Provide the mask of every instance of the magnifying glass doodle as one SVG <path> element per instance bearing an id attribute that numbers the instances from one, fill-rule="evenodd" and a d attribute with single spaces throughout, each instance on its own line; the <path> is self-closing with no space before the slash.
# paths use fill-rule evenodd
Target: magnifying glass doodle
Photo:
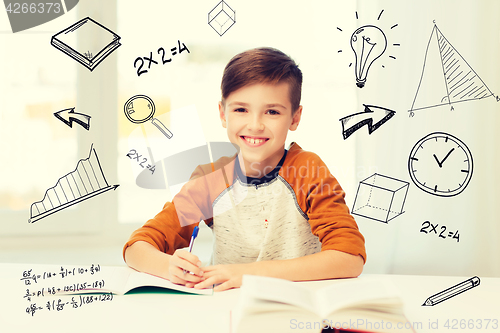
<path id="1" fill-rule="evenodd" d="M 135 95 L 126 102 L 124 106 L 124 112 L 128 120 L 132 122 L 132 123 L 141 124 L 151 119 L 152 124 L 160 130 L 169 140 L 173 135 L 169 129 L 157 118 L 153 118 L 155 111 L 155 106 L 151 98 L 147 96 L 143 95 Z"/>

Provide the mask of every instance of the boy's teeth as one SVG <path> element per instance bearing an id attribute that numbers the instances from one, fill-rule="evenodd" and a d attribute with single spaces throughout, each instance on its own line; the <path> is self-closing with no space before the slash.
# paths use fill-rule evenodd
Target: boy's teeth
<path id="1" fill-rule="evenodd" d="M 265 140 L 261 139 L 245 138 L 248 142 L 252 144 L 257 144 L 255 143 L 259 144 L 263 142 Z"/>

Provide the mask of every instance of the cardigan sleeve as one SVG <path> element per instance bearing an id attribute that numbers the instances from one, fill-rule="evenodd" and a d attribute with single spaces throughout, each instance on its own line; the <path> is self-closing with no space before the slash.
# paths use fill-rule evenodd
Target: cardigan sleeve
<path id="1" fill-rule="evenodd" d="M 360 255 L 366 263 L 365 239 L 360 232 L 356 222 L 345 202 L 345 193 L 335 177 L 331 174 L 326 165 L 316 154 L 302 150 L 297 144 L 294 149 L 290 149 L 291 157 L 290 162 L 299 173 L 299 177 L 294 177 L 293 182 L 298 202 L 301 208 L 308 217 L 312 233 L 318 237 L 321 243 L 321 250 L 336 250 L 355 255 Z"/>
<path id="2" fill-rule="evenodd" d="M 154 218 L 150 219 L 140 228 L 133 232 L 123 249 L 123 257 L 127 248 L 137 241 L 144 241 L 152 245 L 161 251 L 172 255 L 176 249 L 188 246 L 194 228 L 201 220 L 210 221 L 212 217 L 212 210 L 206 176 L 202 166 L 198 166 L 190 180 L 184 185 L 179 193 L 174 197 L 172 202 L 167 202 L 159 213 Z"/>

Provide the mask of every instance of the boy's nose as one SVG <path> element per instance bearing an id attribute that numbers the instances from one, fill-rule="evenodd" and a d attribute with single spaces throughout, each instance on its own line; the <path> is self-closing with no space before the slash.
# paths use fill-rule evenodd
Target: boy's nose
<path id="1" fill-rule="evenodd" d="M 261 117 L 257 116 L 253 117 L 252 117 L 251 121 L 247 124 L 247 128 L 254 131 L 261 131 L 264 129 L 264 125 L 262 121 Z"/>

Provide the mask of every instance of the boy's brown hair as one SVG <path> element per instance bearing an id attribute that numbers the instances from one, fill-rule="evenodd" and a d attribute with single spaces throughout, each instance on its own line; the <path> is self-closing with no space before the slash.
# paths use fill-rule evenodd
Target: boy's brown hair
<path id="1" fill-rule="evenodd" d="M 300 106 L 302 79 L 302 73 L 295 62 L 288 56 L 275 48 L 263 47 L 245 51 L 233 57 L 225 67 L 221 83 L 222 99 L 223 106 L 225 103 L 225 99 L 233 92 L 245 86 L 260 83 L 278 84 L 284 82 L 289 83 L 289 91 L 292 108 L 292 116 Z"/>

